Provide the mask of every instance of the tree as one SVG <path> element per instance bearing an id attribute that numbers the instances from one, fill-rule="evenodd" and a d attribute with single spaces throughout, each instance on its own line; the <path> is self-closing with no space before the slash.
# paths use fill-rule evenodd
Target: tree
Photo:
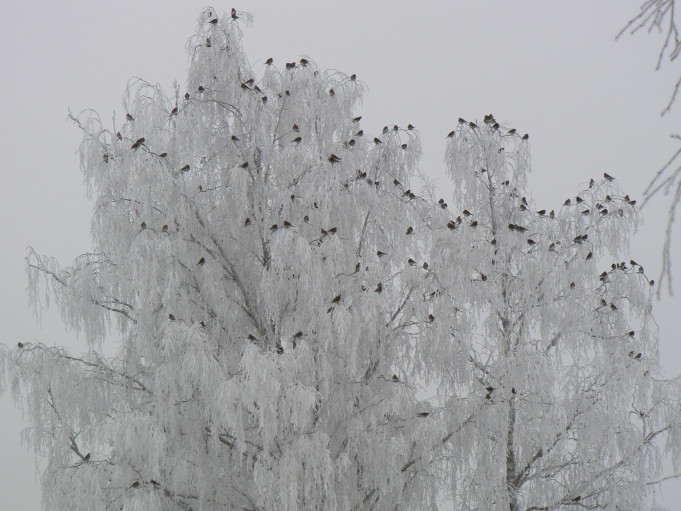
<path id="1" fill-rule="evenodd" d="M 648 32 L 657 31 L 665 35 L 658 55 L 656 70 L 660 70 L 665 57 L 671 62 L 675 62 L 681 52 L 681 40 L 677 23 L 676 13 L 677 5 L 676 0 L 648 0 L 640 6 L 640 12 L 629 21 L 617 36 L 617 40 L 627 31 L 632 35 L 647 27 Z M 681 149 L 679 149 L 662 167 L 655 175 L 643 193 L 644 199 L 643 205 L 660 193 L 667 195 L 671 194 L 672 198 L 667 221 L 664 246 L 662 252 L 662 266 L 659 278 L 661 284 L 666 280 L 669 293 L 673 295 L 672 251 L 673 227 L 676 215 L 676 209 L 681 199 L 681 167 L 678 159 Z M 669 101 L 661 113 L 662 117 L 670 112 L 681 88 L 681 77 L 675 84 Z M 681 140 L 681 135 L 672 133 L 671 138 Z M 662 287 L 658 287 L 658 299 Z"/>
<path id="2" fill-rule="evenodd" d="M 678 403 L 671 384 L 658 380 L 656 337 L 650 314 L 650 286 L 640 265 L 618 263 L 598 277 L 597 260 L 623 252 L 638 215 L 633 202 L 606 179 L 580 194 L 579 203 L 548 214 L 535 212 L 526 196 L 529 142 L 488 116 L 478 125 L 461 122 L 448 139 L 447 162 L 457 189 L 452 210 L 427 184 L 418 192 L 419 133 L 412 127 L 386 126 L 378 137 L 364 133 L 355 110 L 365 87 L 354 75 L 320 71 L 308 57 L 278 67 L 270 60 L 258 79 L 242 50 L 239 23 L 250 16 L 236 11 L 221 19 L 208 7 L 188 45 L 191 59 L 185 94 L 176 87 L 174 97 L 143 81 L 131 83 L 124 101 L 127 120 L 109 131 L 92 111 L 72 118 L 83 131 L 82 166 L 93 203 L 93 250 L 65 268 L 31 250 L 27 259 L 31 295 L 38 310 L 41 296 L 56 301 L 68 326 L 85 334 L 89 351 L 80 357 L 44 344 L 25 343 L 2 351 L 2 373 L 32 423 L 26 438 L 46 461 L 43 482 L 45 507 L 54 510 L 133 509 L 432 509 L 445 499 L 460 509 L 569 509 L 576 504 L 613 509 L 645 509 L 647 479 L 660 471 L 654 452 L 663 431 L 678 452 Z"/>
<path id="3" fill-rule="evenodd" d="M 469 325 L 467 333 L 440 331 L 436 339 L 455 338 L 461 351 L 437 375 L 448 423 L 456 425 L 448 460 L 454 499 L 461 509 L 493 509 L 528 510 L 573 509 L 576 503 L 590 509 L 645 509 L 650 496 L 646 485 L 661 472 L 658 437 L 669 432 L 668 447 L 678 462 L 678 402 L 669 383 L 659 380 L 656 329 L 651 314 L 651 286 L 641 264 L 621 261 L 638 220 L 636 201 L 618 190 L 611 175 L 590 182 L 589 187 L 550 212 L 535 207 L 526 186 L 530 165 L 527 137 L 499 126 L 490 114 L 480 126 L 462 120 L 449 139 L 446 160 L 451 177 L 458 185 L 454 199 L 463 212 L 449 229 L 441 228 L 432 248 L 431 260 L 438 273 L 442 296 L 449 296 Z M 603 260 L 616 259 L 601 272 Z"/>

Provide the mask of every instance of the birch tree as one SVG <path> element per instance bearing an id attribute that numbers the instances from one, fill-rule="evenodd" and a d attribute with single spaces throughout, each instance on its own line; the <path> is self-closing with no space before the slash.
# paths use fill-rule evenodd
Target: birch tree
<path id="1" fill-rule="evenodd" d="M 449 137 L 445 161 L 457 186 L 454 202 L 461 216 L 445 225 L 446 217 L 439 220 L 431 250 L 432 266 L 450 309 L 467 318 L 472 327 L 463 334 L 451 328 L 439 327 L 428 363 L 439 370 L 437 378 L 451 445 L 447 467 L 453 499 L 459 509 L 555 510 L 580 508 L 618 510 L 649 509 L 653 488 L 648 484 L 661 474 L 660 435 L 667 434 L 666 445 L 678 463 L 679 435 L 678 402 L 672 385 L 660 379 L 656 327 L 651 315 L 652 285 L 642 265 L 626 256 L 629 237 L 639 223 L 635 200 L 621 192 L 610 174 L 591 180 L 587 188 L 550 211 L 535 205 L 526 186 L 530 168 L 529 137 L 501 125 L 489 114 L 481 124 L 462 120 Z M 440 363 L 433 363 L 450 343 L 458 346 L 459 351 Z"/>
<path id="2" fill-rule="evenodd" d="M 68 327 L 84 335 L 89 350 L 80 356 L 46 344 L 23 342 L 2 350 L 2 375 L 31 422 L 25 438 L 45 462 L 42 483 L 46 510 L 142 510 L 435 509 L 440 505 L 463 509 L 646 509 L 650 504 L 648 483 L 661 473 L 657 450 L 663 435 L 674 455 L 678 450 L 678 401 L 672 384 L 659 379 L 656 332 L 650 309 L 651 284 L 638 262 L 619 262 L 638 220 L 634 199 L 622 195 L 607 175 L 554 212 L 536 211 L 528 191 L 529 142 L 487 115 L 482 123 L 461 121 L 447 139 L 446 163 L 457 190 L 451 200 L 439 199 L 419 174 L 420 141 L 416 128 L 387 125 L 377 134 L 364 133 L 357 110 L 365 88 L 357 76 L 320 70 L 309 57 L 286 63 L 264 62 L 261 76 L 251 67 L 241 46 L 241 24 L 251 16 L 235 11 L 221 19 L 207 7 L 188 46 L 191 61 L 186 87 L 169 93 L 140 79 L 131 82 L 124 98 L 125 119 L 108 128 L 93 111 L 71 116 L 83 133 L 80 159 L 93 204 L 93 249 L 65 267 L 31 249 L 27 259 L 31 297 L 37 310 L 54 300 Z"/>

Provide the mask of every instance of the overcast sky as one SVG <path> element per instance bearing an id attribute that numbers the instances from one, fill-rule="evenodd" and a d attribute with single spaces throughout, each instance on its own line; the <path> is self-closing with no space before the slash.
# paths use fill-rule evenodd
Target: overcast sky
<path id="1" fill-rule="evenodd" d="M 409 2 L 401 0 L 325 2 L 292 0 L 285 2 L 246 1 L 232 6 L 255 14 L 254 27 L 244 27 L 246 51 L 257 74 L 269 56 L 281 64 L 307 55 L 321 67 L 355 74 L 370 87 L 361 111 L 365 131 L 376 131 L 386 124 L 414 124 L 421 132 L 424 151 L 421 167 L 447 190 L 443 161 L 446 134 L 455 127 L 457 118 L 480 119 L 487 113 L 529 135 L 534 164 L 531 184 L 538 207 L 553 209 L 604 171 L 615 176 L 625 192 L 637 199 L 654 173 L 679 146 L 668 135 L 680 126 L 681 100 L 666 118 L 659 117 L 677 77 L 671 67 L 653 72 L 661 37 L 645 34 L 615 42 L 614 37 L 643 0 L 603 0 L 484 2 L 474 1 Z M 107 120 L 118 110 L 127 80 L 134 75 L 170 89 L 173 79 L 184 85 L 187 61 L 185 45 L 205 4 L 196 0 L 28 1 L 5 3 L 0 20 L 0 45 L 2 57 L 0 148 L 2 156 L 0 198 L 0 317 L 3 327 L 0 341 L 12 346 L 19 340 L 67 346 L 76 351 L 84 350 L 84 340 L 64 331 L 57 313 L 47 312 L 39 326 L 27 305 L 24 257 L 28 245 L 67 264 L 77 255 L 88 250 L 91 206 L 87 201 L 77 154 L 80 133 L 65 117 L 91 107 Z M 21 415 L 6 396 L 0 399 L 0 510 L 33 511 L 40 509 L 40 496 L 32 453 L 20 447 Z M 636 237 L 631 257 L 646 266 L 646 273 L 659 272 L 667 201 L 662 198 L 644 211 L 645 224 Z M 669 377 L 681 373 L 681 299 L 666 297 L 654 305 L 661 330 L 661 355 Z M 681 499 L 681 479 L 665 483 L 666 504 L 676 510 Z M 219 13 L 228 12 L 232 5 L 214 5 Z M 676 243 L 676 261 L 681 262 L 681 243 Z M 681 287 L 681 264 L 676 263 L 677 277 Z"/>

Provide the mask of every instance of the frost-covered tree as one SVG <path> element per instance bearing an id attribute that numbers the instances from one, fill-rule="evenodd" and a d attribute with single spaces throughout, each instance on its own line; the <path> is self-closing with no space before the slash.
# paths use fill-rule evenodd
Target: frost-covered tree
<path id="1" fill-rule="evenodd" d="M 33 423 L 27 439 L 47 460 L 43 484 L 46 508 L 78 510 L 113 509 L 390 509 L 428 500 L 428 483 L 415 478 L 417 467 L 409 465 L 430 425 L 415 398 L 415 387 L 406 384 L 407 356 L 412 347 L 408 327 L 429 321 L 406 305 L 405 284 L 426 272 L 411 269 L 409 258 L 419 258 L 426 230 L 415 213 L 426 203 L 394 182 L 408 183 L 421 149 L 416 130 L 392 127 L 377 137 L 365 136 L 353 111 L 365 88 L 354 76 L 320 71 L 309 58 L 278 67 L 269 60 L 261 77 L 256 77 L 241 48 L 241 12 L 219 20 L 213 9 L 204 10 L 189 46 L 191 61 L 186 89 L 168 98 L 160 88 L 143 82 L 131 84 L 124 100 L 126 121 L 107 130 L 93 112 L 73 118 L 83 131 L 82 166 L 95 208 L 92 227 L 94 249 L 66 268 L 32 251 L 28 258 L 31 294 L 37 305 L 44 283 L 47 298 L 56 300 L 67 326 L 84 334 L 90 351 L 80 358 L 44 345 L 26 344 L 4 359 L 16 393 Z M 104 357 L 101 344 L 107 336 L 118 341 L 115 357 Z"/>
<path id="2" fill-rule="evenodd" d="M 160 87 L 139 81 L 131 84 L 124 99 L 125 121 L 108 129 L 92 111 L 72 118 L 83 131 L 82 166 L 93 205 L 93 249 L 67 268 L 31 250 L 27 259 L 31 296 L 37 308 L 54 299 L 67 325 L 87 338 L 88 352 L 81 356 L 35 342 L 1 350 L 2 374 L 31 422 L 25 437 L 45 462 L 42 484 L 46 510 L 142 510 L 434 509 L 440 503 L 462 509 L 647 509 L 649 480 L 660 472 L 657 449 L 663 432 L 677 450 L 678 400 L 658 375 L 655 328 L 650 315 L 650 286 L 639 264 L 618 262 L 599 275 L 604 259 L 622 254 L 638 218 L 632 199 L 620 195 L 611 180 L 599 181 L 556 213 L 535 212 L 527 191 L 528 142 L 488 116 L 478 125 L 463 122 L 450 134 L 446 159 L 456 190 L 452 206 L 434 200 L 431 186 L 417 192 L 420 141 L 414 127 L 386 126 L 378 136 L 364 134 L 356 110 L 364 89 L 357 77 L 319 70 L 308 57 L 278 66 L 269 59 L 258 77 L 242 52 L 240 24 L 250 16 L 235 11 L 221 19 L 207 7 L 188 46 L 191 59 L 186 88 L 167 96 Z"/>
<path id="3" fill-rule="evenodd" d="M 652 487 L 647 484 L 661 474 L 660 434 L 667 433 L 668 447 L 678 462 L 679 446 L 679 404 L 671 385 L 659 380 L 656 328 L 651 315 L 651 285 L 641 265 L 623 256 L 638 220 L 636 201 L 621 193 L 608 173 L 553 211 L 536 208 L 526 188 L 530 163 L 527 138 L 499 125 L 490 114 L 479 126 L 462 120 L 450 135 L 445 159 L 456 185 L 455 202 L 461 213 L 457 220 L 438 219 L 431 248 L 431 264 L 449 313 L 461 316 L 470 327 L 462 332 L 440 322 L 423 369 L 436 375 L 449 443 L 446 465 L 456 509 L 556 510 L 577 508 L 619 510 L 648 509 Z"/>

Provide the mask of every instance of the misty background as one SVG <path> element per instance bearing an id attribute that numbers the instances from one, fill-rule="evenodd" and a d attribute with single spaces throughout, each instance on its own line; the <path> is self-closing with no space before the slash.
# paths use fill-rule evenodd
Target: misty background
<path id="1" fill-rule="evenodd" d="M 533 169 L 530 184 L 537 208 L 555 209 L 605 171 L 614 176 L 624 192 L 639 200 L 648 182 L 680 145 L 668 135 L 680 126 L 681 100 L 664 119 L 659 116 L 681 71 L 670 66 L 654 71 L 662 36 L 644 33 L 615 42 L 615 35 L 637 11 L 642 0 L 477 2 L 469 0 L 423 3 L 391 0 L 328 2 L 294 0 L 287 2 L 243 1 L 239 4 L 213 4 L 218 14 L 228 13 L 232 7 L 255 14 L 253 27 L 242 25 L 245 49 L 258 76 L 269 56 L 279 65 L 304 57 L 313 59 L 321 69 L 330 68 L 357 75 L 369 88 L 361 111 L 364 131 L 379 132 L 384 124 L 414 125 L 420 130 L 424 154 L 420 168 L 438 184 L 446 198 L 452 186 L 444 174 L 445 135 L 455 127 L 459 116 L 472 121 L 492 112 L 498 121 L 530 134 Z M 39 323 L 28 306 L 24 257 L 29 244 L 39 253 L 53 255 L 65 266 L 89 248 L 91 204 L 87 201 L 77 151 L 82 135 L 66 114 L 93 107 L 110 127 L 113 111 L 122 119 L 121 100 L 129 77 L 139 77 L 170 90 L 175 79 L 183 93 L 188 63 L 185 43 L 192 34 L 205 0 L 87 2 L 73 0 L 51 1 L 22 1 L 4 5 L 0 25 L 2 59 L 0 145 L 1 162 L 0 233 L 0 342 L 15 347 L 17 340 L 65 346 L 78 353 L 86 348 L 84 339 L 64 330 L 57 311 L 45 310 Z M 32 453 L 20 444 L 20 431 L 27 426 L 7 393 L 0 400 L 0 509 L 35 511 L 40 509 L 39 478 Z M 635 237 L 630 254 L 657 280 L 669 203 L 662 195 L 642 211 L 645 223 Z M 660 329 L 661 360 L 670 378 L 681 373 L 681 299 L 664 294 L 653 306 Z M 665 504 L 671 509 L 681 508 L 681 478 L 664 482 Z M 674 261 L 681 262 L 681 243 L 676 239 Z M 676 265 L 676 275 L 681 283 L 681 264 Z"/>

